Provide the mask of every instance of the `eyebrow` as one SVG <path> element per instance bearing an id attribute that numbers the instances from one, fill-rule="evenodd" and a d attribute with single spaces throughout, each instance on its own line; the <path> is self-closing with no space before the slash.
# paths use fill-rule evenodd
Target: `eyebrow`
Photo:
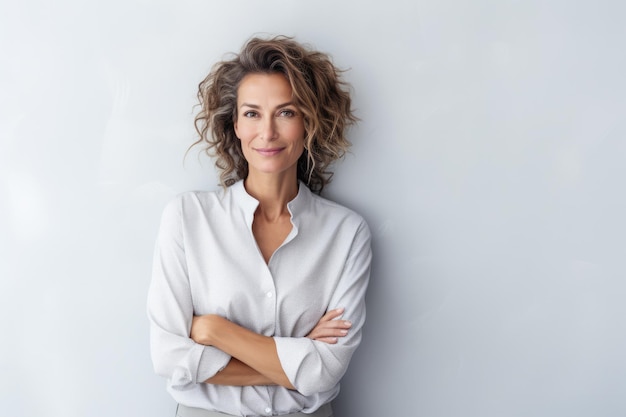
<path id="1" fill-rule="evenodd" d="M 247 103 L 243 103 L 240 105 L 240 109 L 242 107 L 247 107 L 255 109 L 260 109 L 260 106 L 255 104 Z M 294 105 L 293 101 L 290 101 L 279 105 L 274 108 L 276 109 L 283 108 L 288 106 L 292 106 Z"/>

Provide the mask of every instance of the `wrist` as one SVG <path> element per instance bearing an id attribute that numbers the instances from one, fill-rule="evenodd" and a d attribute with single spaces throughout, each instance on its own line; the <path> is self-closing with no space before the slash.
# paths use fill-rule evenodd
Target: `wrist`
<path id="1" fill-rule="evenodd" d="M 205 335 L 205 340 L 207 345 L 215 346 L 217 340 L 217 336 L 220 332 L 220 327 L 222 323 L 225 319 L 218 315 L 212 314 L 206 315 L 207 325 Z"/>

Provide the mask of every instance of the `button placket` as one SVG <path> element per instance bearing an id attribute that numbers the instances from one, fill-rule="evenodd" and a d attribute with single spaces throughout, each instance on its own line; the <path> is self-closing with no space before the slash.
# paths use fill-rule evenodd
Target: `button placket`
<path id="1" fill-rule="evenodd" d="M 269 328 L 270 334 L 273 335 L 276 329 L 276 290 L 273 276 L 268 265 L 263 274 L 263 278 L 261 282 L 261 292 L 263 299 L 261 303 L 263 307 L 265 320 L 264 327 Z"/>

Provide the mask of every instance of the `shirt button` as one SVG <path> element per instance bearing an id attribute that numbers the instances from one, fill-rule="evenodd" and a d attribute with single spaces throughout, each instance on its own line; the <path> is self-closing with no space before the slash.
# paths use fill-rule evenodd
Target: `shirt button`
<path id="1" fill-rule="evenodd" d="M 266 409 L 265 407 L 265 411 L 268 415 L 269 414 L 272 412 L 272 409 L 268 407 Z"/>
<path id="2" fill-rule="evenodd" d="M 272 292 L 267 292 L 266 295 L 269 299 L 270 298 L 273 296 Z M 270 411 L 272 410 L 270 409 L 269 409 Z M 268 410 L 267 408 L 266 410 Z"/>

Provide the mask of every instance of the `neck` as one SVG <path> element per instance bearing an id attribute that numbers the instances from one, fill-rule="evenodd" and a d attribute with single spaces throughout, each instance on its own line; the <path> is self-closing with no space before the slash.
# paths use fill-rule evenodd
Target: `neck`
<path id="1" fill-rule="evenodd" d="M 257 210 L 257 214 L 262 216 L 269 221 L 276 221 L 282 216 L 289 215 L 287 204 L 297 196 L 298 192 L 298 181 L 296 176 L 292 175 L 279 176 L 273 175 L 255 175 L 250 173 L 243 183 L 247 192 L 259 202 Z"/>

